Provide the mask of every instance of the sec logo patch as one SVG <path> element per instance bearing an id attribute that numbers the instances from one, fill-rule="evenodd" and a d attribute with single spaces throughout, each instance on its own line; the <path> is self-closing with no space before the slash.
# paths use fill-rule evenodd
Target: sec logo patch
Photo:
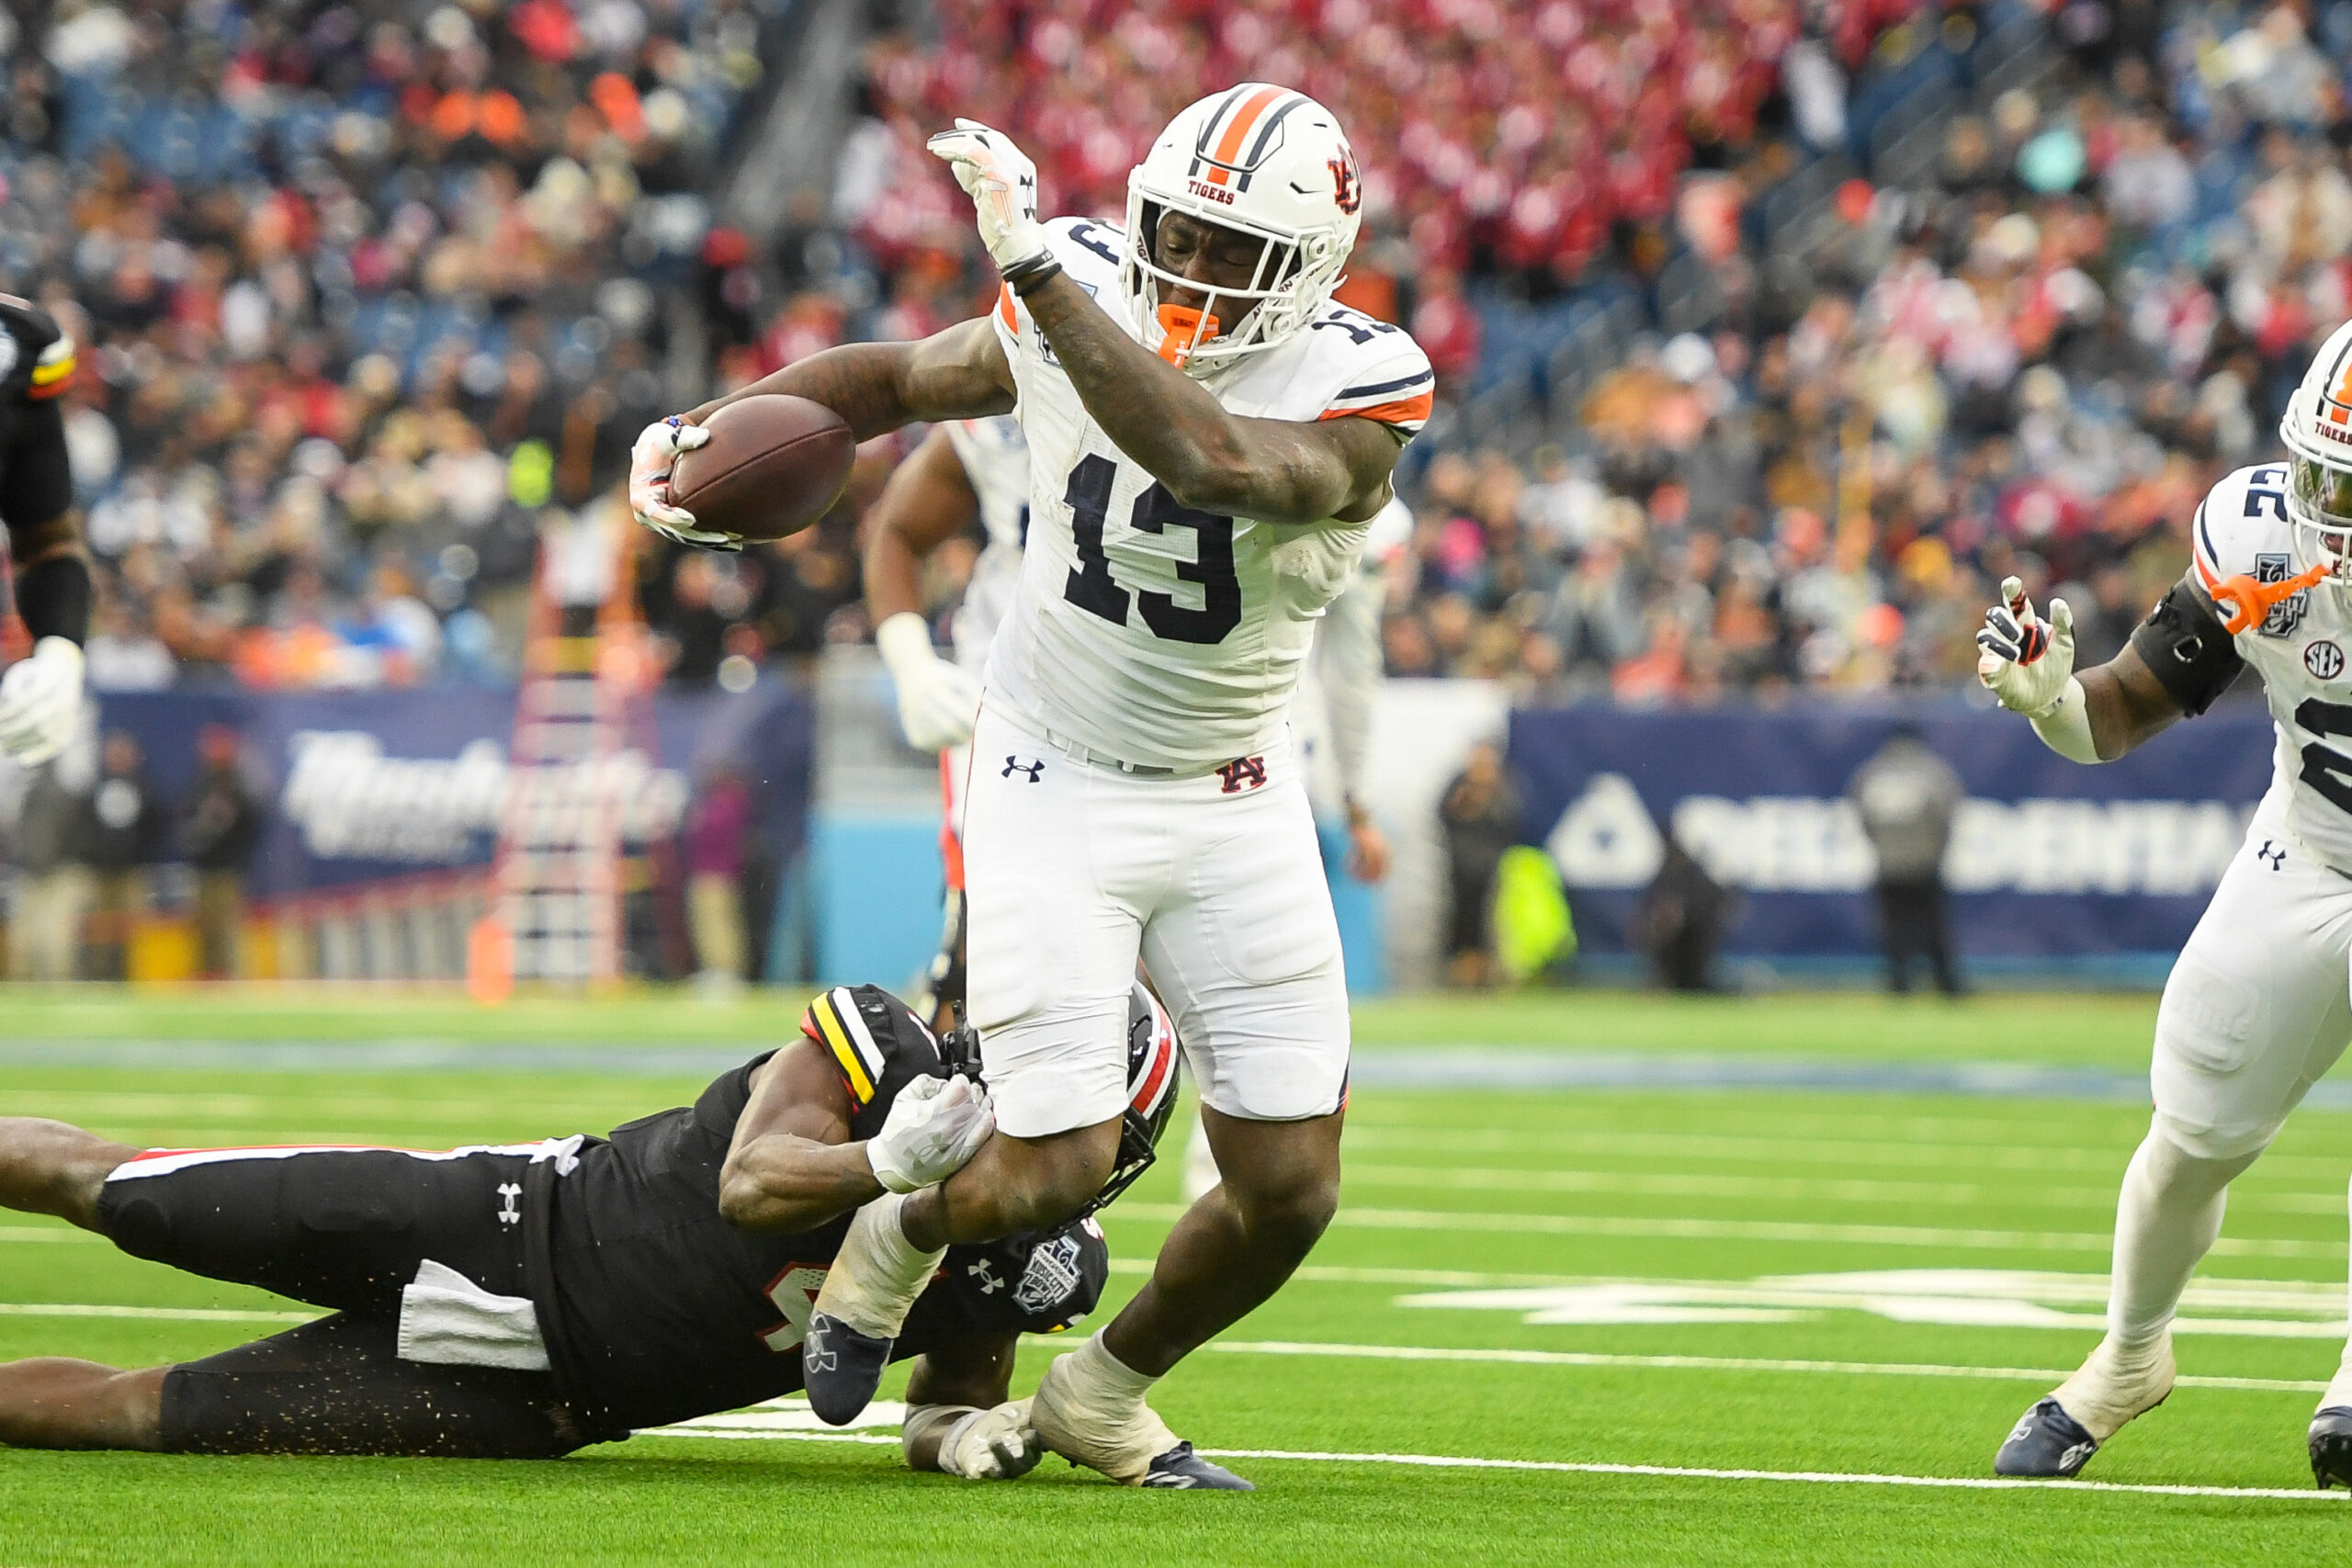
<path id="1" fill-rule="evenodd" d="M 2315 678 L 2331 682 L 2343 672 L 2346 663 L 2345 655 L 2337 644 L 2332 640 L 2321 639 L 2306 645 L 2302 656 L 2308 672 Z"/>

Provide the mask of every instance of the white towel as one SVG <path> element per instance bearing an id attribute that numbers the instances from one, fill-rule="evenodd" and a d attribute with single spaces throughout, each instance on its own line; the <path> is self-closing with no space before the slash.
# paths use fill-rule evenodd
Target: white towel
<path id="1" fill-rule="evenodd" d="M 528 1298 L 495 1295 L 456 1270 L 428 1258 L 422 1261 L 415 1280 L 403 1289 L 398 1336 L 398 1356 L 411 1361 L 547 1371 L 550 1366 L 533 1303 Z"/>

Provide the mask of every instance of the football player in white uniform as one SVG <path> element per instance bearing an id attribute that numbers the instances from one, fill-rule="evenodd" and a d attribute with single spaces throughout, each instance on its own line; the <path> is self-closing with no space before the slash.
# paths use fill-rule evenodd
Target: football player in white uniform
<path id="1" fill-rule="evenodd" d="M 837 1422 L 864 1405 L 905 1311 L 947 1244 L 1035 1230 L 1080 1209 L 1118 1159 L 1125 1092 L 1122 1012 L 1139 955 L 1175 1015 L 1225 1180 L 1173 1227 L 1146 1287 L 1106 1329 L 1046 1371 L 1031 1414 L 1046 1446 L 1129 1484 L 1245 1486 L 1180 1443 L 1144 1401 L 1153 1381 L 1279 1289 L 1319 1237 L 1336 1206 L 1350 1031 L 1338 933 L 1284 716 L 1317 622 L 1350 578 L 1402 447 L 1428 416 L 1434 376 L 1408 333 L 1330 302 L 1357 229 L 1362 184 L 1336 118 L 1304 94 L 1253 82 L 1200 101 L 1179 115 L 1133 173 L 1124 231 L 1080 220 L 1037 221 L 1035 167 L 1005 136 L 968 121 L 932 141 L 968 193 L 1005 286 L 995 311 L 920 343 L 849 345 L 808 357 L 745 390 L 808 396 L 841 412 L 860 440 L 908 423 L 1014 412 L 1030 443 L 1032 523 L 1019 594 L 988 662 L 966 813 L 970 1005 L 999 1129 L 966 1173 L 861 1210 L 818 1304 L 822 1348 L 805 1352 L 812 1406 Z M 650 527 L 702 533 L 666 493 L 667 465 L 713 404 L 645 433 L 632 464 L 632 502 Z"/>
<path id="2" fill-rule="evenodd" d="M 2164 992 L 2154 1041 L 2152 1128 L 2128 1167 L 2119 1201 L 2107 1335 L 2079 1370 L 2022 1416 L 1995 1461 L 1999 1474 L 2070 1477 L 2124 1424 L 2165 1400 L 2176 1380 L 2169 1325 L 2189 1275 L 2220 1232 L 2227 1184 L 2254 1163 L 2308 1089 L 2339 1057 L 2352 1028 L 2352 322 L 2329 337 L 2281 420 L 2287 458 L 2233 472 L 2210 492 L 2192 520 L 2192 566 L 2109 664 L 2074 674 L 2072 614 L 2059 600 L 2042 623 L 2010 579 L 1979 635 L 1981 678 L 2058 753 L 2087 764 L 2115 759 L 2183 716 L 2200 714 L 2249 665 L 2263 682 L 2278 735 L 2274 777 L 2234 860 L 2175 965 Z M 2309 1427 L 2308 1447 L 2317 1482 L 2352 1483 L 2352 1352 L 2348 1352 Z"/>
<path id="3" fill-rule="evenodd" d="M 964 879 L 962 829 L 964 791 L 988 652 L 1017 590 L 1029 513 L 1030 454 L 1016 419 L 1001 416 L 938 424 L 893 474 L 865 520 L 865 583 L 877 648 L 893 679 L 902 729 L 910 747 L 940 752 L 943 812 L 941 845 L 947 885 L 942 944 L 913 1006 L 937 1028 L 951 1027 L 953 1010 L 964 1003 Z M 938 656 L 924 614 L 920 575 L 922 560 L 978 518 L 987 538 L 951 623 L 952 660 Z"/>

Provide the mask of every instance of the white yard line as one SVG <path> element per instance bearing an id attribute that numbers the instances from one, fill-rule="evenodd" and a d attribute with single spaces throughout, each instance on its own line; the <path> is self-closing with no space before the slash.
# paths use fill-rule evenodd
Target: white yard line
<path id="1" fill-rule="evenodd" d="M 57 1243 L 87 1241 L 97 1242 L 105 1239 L 93 1233 L 73 1228 L 23 1227 L 0 1227 L 0 1243 Z"/>
<path id="2" fill-rule="evenodd" d="M 1961 1477 L 1682 1467 L 1625 1463 L 1527 1461 L 1464 1456 L 1242 1449 L 1202 1449 L 1201 1454 L 1213 1458 L 1336 1464 L 1375 1464 L 1421 1468 L 1511 1471 L 1670 1479 L 1882 1486 L 1982 1491 L 2052 1491 L 2148 1495 L 2342 1503 L 2352 1495 L 2303 1489 L 2030 1480 L 1991 1477 Z M 806 1441 L 897 1446 L 898 1437 L 799 1431 L 701 1430 L 689 1426 L 660 1428 L 638 1436 L 763 1441 Z"/>
<path id="3" fill-rule="evenodd" d="M 2070 1374 L 2056 1369 L 1555 1351 L 1498 1348 L 1408 1347 L 1317 1342 L 1216 1340 L 1206 1348 L 1216 1351 L 1239 1354 L 1448 1362 L 1480 1362 L 1544 1366 L 1875 1375 L 1973 1379 L 2056 1383 Z M 2177 1386 L 2271 1393 L 2320 1393 L 2328 1386 L 2325 1382 L 2182 1375 Z"/>
<path id="4" fill-rule="evenodd" d="M 181 1321 L 294 1324 L 312 1321 L 325 1314 L 316 1310 L 220 1309 L 159 1307 L 109 1304 L 41 1303 L 0 1303 L 0 1316 L 22 1316 L 146 1319 Z"/>
<path id="5" fill-rule="evenodd" d="M 2080 1233 L 1685 1218 L 1408 1210 L 1343 1205 L 1333 1221 L 1334 1226 L 1455 1232 L 1467 1231 L 1600 1236 L 1633 1239 L 1726 1240 L 1848 1244 L 1898 1247 L 2109 1254 L 2113 1238 L 2109 1232 Z M 2346 1256 L 2345 1242 L 2224 1237 L 2216 1242 L 2210 1256 L 2341 1260 Z M 1168 1222 L 1182 1216 L 1182 1205 L 1123 1202 L 1104 1212 L 1107 1218 Z"/>

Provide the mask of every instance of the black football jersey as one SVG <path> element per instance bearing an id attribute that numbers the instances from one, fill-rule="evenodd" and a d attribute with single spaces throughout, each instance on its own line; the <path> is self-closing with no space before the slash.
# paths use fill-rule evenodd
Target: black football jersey
<path id="1" fill-rule="evenodd" d="M 72 479 L 56 399 L 69 385 L 75 367 L 75 345 L 47 311 L 17 297 L 0 293 L 0 523 L 14 528 L 46 523 L 68 511 L 73 503 Z"/>
<path id="2" fill-rule="evenodd" d="M 580 1147 L 577 1167 L 559 1175 L 552 1161 L 534 1167 L 534 1222 L 546 1227 L 545 1280 L 534 1282 L 548 1328 L 550 1359 L 574 1408 L 608 1436 L 754 1403 L 802 1387 L 800 1345 L 815 1298 L 848 1229 L 848 1217 L 799 1235 L 751 1235 L 718 1214 L 719 1174 L 763 1055 L 713 1081 L 695 1104 L 633 1122 Z M 951 1248 L 897 1343 L 901 1359 L 978 1335 L 1064 1329 L 1095 1307 L 1108 1276 L 1108 1251 L 1099 1227 L 1086 1219 L 1051 1232 L 981 1247 Z M 878 1129 L 889 1094 L 861 1106 L 852 1129 L 861 1138 Z"/>

